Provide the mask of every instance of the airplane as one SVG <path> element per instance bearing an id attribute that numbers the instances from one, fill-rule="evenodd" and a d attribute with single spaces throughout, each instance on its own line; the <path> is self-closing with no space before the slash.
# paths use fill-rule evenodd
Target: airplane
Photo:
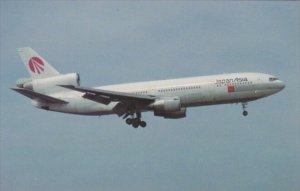
<path id="1" fill-rule="evenodd" d="M 248 102 L 256 100 L 276 93 L 282 90 L 285 86 L 284 82 L 272 75 L 261 73 L 236 73 L 193 77 L 165 80 L 120 84 L 97 87 L 86 87 L 80 85 L 80 77 L 78 73 L 61 74 L 34 50 L 30 47 L 18 48 L 18 52 L 28 71 L 31 77 L 20 79 L 16 81 L 16 87 L 11 89 L 31 99 L 32 105 L 40 109 L 73 114 L 98 116 L 114 114 L 124 118 L 126 124 L 136 127 L 146 127 L 146 122 L 142 120 L 141 113 L 151 111 L 156 116 L 163 117 L 169 119 L 177 119 L 186 117 L 186 110 L 190 107 L 222 104 L 241 103 L 244 117 L 248 115 L 246 108 Z"/>

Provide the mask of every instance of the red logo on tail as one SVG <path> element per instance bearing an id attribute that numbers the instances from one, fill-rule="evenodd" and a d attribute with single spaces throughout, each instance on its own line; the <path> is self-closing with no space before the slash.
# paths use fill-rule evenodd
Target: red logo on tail
<path id="1" fill-rule="evenodd" d="M 42 60 L 40 58 L 36 57 L 31 57 L 29 60 L 28 64 L 30 69 L 33 73 L 37 73 L 39 74 L 44 71 L 44 64 Z"/>

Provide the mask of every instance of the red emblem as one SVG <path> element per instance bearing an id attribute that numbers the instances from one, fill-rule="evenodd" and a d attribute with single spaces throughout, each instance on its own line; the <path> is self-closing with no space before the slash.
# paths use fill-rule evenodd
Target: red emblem
<path id="1" fill-rule="evenodd" d="M 39 74 L 44 71 L 44 64 L 42 60 L 40 58 L 36 57 L 31 57 L 29 60 L 28 64 L 30 69 L 33 73 L 37 73 Z"/>
<path id="2" fill-rule="evenodd" d="M 235 91 L 235 89 L 233 85 L 228 85 L 227 90 L 228 88 L 228 93 L 231 93 Z"/>

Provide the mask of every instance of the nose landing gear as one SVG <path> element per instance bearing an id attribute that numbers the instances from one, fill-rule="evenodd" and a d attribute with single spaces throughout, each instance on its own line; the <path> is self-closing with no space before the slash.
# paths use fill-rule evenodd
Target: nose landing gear
<path id="1" fill-rule="evenodd" d="M 134 114 L 137 116 L 135 118 L 133 113 L 132 115 L 131 113 L 131 117 L 130 117 L 125 120 L 126 124 L 131 125 L 135 128 L 138 128 L 140 126 L 144 128 L 147 125 L 146 122 L 141 120 L 141 112 L 138 112 Z M 125 115 L 125 119 L 127 116 L 129 115 Z"/>
<path id="2" fill-rule="evenodd" d="M 243 111 L 243 116 L 247 116 L 248 114 L 248 112 L 247 111 Z"/>
<path id="3" fill-rule="evenodd" d="M 247 105 L 248 103 L 247 102 L 243 102 L 242 104 L 243 112 L 242 111 L 243 116 L 247 116 L 248 114 L 247 110 L 246 112 Z"/>

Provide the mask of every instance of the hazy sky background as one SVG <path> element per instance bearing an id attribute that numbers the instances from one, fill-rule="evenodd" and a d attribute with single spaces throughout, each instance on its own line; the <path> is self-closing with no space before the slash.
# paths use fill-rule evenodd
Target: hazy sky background
<path id="1" fill-rule="evenodd" d="M 300 2 L 244 2 L 240 1 L 234 2 L 159 2 L 83 2 L 59 1 L 55 2 L 15 1 L 1 1 L 0 17 L 1 105 L 1 170 L 0 191 L 76 191 L 87 190 L 138 191 L 169 190 L 214 191 L 218 190 L 239 191 L 295 191 L 300 190 L 300 132 L 299 128 L 300 104 Z M 144 119 L 148 122 L 147 128 L 133 129 L 116 116 L 88 117 L 49 112 L 33 108 L 29 100 L 8 88 L 15 86 L 15 79 L 29 76 L 15 49 L 24 46 L 31 46 L 62 73 L 77 72 L 81 74 L 82 84 L 86 86 L 94 86 L 118 83 L 234 72 L 262 72 L 275 75 L 286 83 L 286 88 L 281 92 L 272 96 L 249 104 L 249 116 L 243 118 L 241 104 L 200 107 L 188 109 L 187 118 L 179 120 L 170 120 L 154 117 L 152 113 L 143 114 Z"/>

